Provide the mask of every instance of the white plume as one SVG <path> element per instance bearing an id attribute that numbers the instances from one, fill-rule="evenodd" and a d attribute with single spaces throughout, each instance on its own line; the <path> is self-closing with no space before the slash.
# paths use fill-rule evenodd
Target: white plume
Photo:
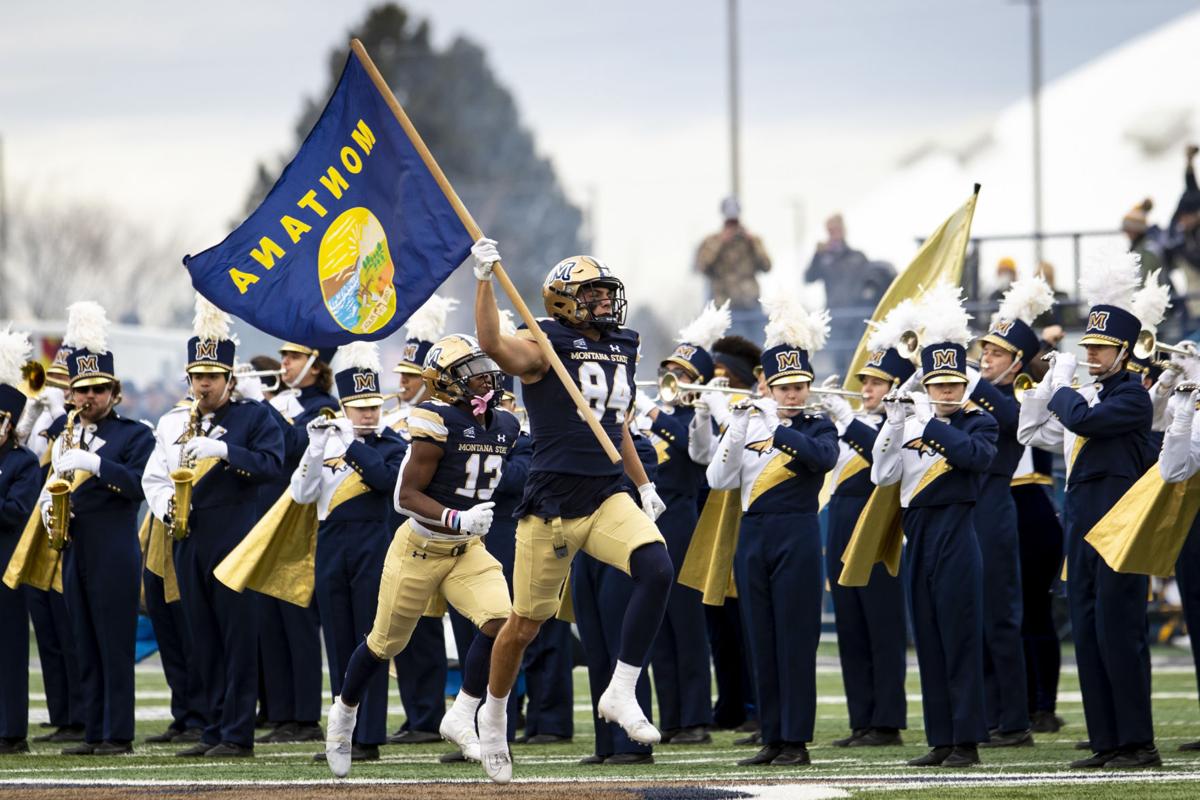
<path id="1" fill-rule="evenodd" d="M 4 330 L 0 331 L 0 384 L 7 384 L 14 387 L 20 385 L 23 379 L 22 374 L 22 367 L 29 361 L 32 351 L 32 347 L 27 333 L 10 330 L 12 326 L 6 326 Z"/>
<path id="2" fill-rule="evenodd" d="M 914 300 L 906 298 L 897 305 L 879 322 L 872 320 L 867 323 L 872 329 L 866 348 L 872 352 L 894 347 L 899 343 L 901 335 L 907 331 L 919 332 L 922 326 L 920 309 Z"/>
<path id="3" fill-rule="evenodd" d="M 380 357 L 378 345 L 372 342 L 356 341 L 339 347 L 330 366 L 335 373 L 351 368 L 358 369 L 367 369 L 379 372 L 381 368 Z"/>
<path id="4" fill-rule="evenodd" d="M 1156 270 L 1145 277 L 1144 287 L 1137 291 L 1133 298 L 1132 312 L 1139 320 L 1143 329 L 1157 331 L 1158 326 L 1163 320 L 1170 305 L 1170 287 L 1165 284 L 1160 284 L 1158 280 L 1161 270 Z"/>
<path id="5" fill-rule="evenodd" d="M 230 339 L 230 316 L 197 292 L 194 305 L 195 311 L 193 322 L 193 334 L 203 341 L 218 341 Z"/>
<path id="6" fill-rule="evenodd" d="M 699 315 L 691 322 L 679 331 L 678 342 L 696 345 L 706 350 L 710 349 L 715 341 L 725 335 L 732 322 L 730 310 L 730 302 L 728 298 L 719 308 L 710 300 Z"/>
<path id="7" fill-rule="evenodd" d="M 428 301 L 413 313 L 407 321 L 406 332 L 406 338 L 431 342 L 435 342 L 444 335 L 448 314 L 458 306 L 458 300 L 433 294 Z"/>
<path id="8" fill-rule="evenodd" d="M 1103 305 L 1115 306 L 1132 313 L 1133 294 L 1138 290 L 1140 275 L 1140 254 L 1120 251 L 1116 248 L 1107 248 L 1102 252 L 1088 259 L 1079 278 L 1080 294 L 1090 306 Z"/>
<path id="9" fill-rule="evenodd" d="M 108 322 L 104 308 L 94 301 L 80 301 L 68 306 L 68 320 L 63 344 L 76 349 L 81 348 L 97 354 L 107 353 L 107 338 Z"/>
<path id="10" fill-rule="evenodd" d="M 508 309 L 501 309 L 499 312 L 500 334 L 505 335 L 515 335 L 517 328 L 514 312 Z"/>
<path id="11" fill-rule="evenodd" d="M 917 303 L 923 324 L 920 339 L 922 346 L 937 343 L 950 342 L 966 346 L 972 338 L 969 326 L 970 317 L 963 307 L 963 295 L 961 286 L 945 283 L 939 283 L 923 293 Z"/>
<path id="12" fill-rule="evenodd" d="M 782 344 L 798 347 L 812 353 L 821 349 L 826 343 L 830 330 L 830 315 L 826 308 L 813 313 L 806 309 L 795 294 L 781 292 L 768 297 L 760 298 L 760 302 L 768 317 L 768 322 L 765 328 L 766 339 L 765 348 L 769 348 Z"/>
<path id="13" fill-rule="evenodd" d="M 1055 301 L 1054 292 L 1044 279 L 1038 276 L 1015 280 L 1005 294 L 999 306 L 999 319 L 1011 321 L 1020 321 L 1031 325 L 1036 318 L 1051 308 Z"/>

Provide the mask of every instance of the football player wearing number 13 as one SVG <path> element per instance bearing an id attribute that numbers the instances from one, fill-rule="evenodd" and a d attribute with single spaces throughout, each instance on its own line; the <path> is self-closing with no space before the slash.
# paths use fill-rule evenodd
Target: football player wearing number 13
<path id="1" fill-rule="evenodd" d="M 627 429 L 639 335 L 623 327 L 626 309 L 623 285 L 604 264 L 587 255 L 565 259 L 551 270 L 542 288 L 549 318 L 537 322 L 622 457 L 621 464 L 612 465 L 528 330 L 503 336 L 491 278 L 500 257 L 494 241 L 482 238 L 472 247 L 477 285 L 475 316 L 480 345 L 507 373 L 520 377 L 531 428 L 534 453 L 523 499 L 518 509 L 512 613 L 497 638 L 492 654 L 488 694 L 478 719 L 483 768 L 494 782 L 508 783 L 513 769 L 506 741 L 506 704 L 525 650 L 544 622 L 556 614 L 572 557 L 579 550 L 630 575 L 633 580 L 613 677 L 597 704 L 599 717 L 620 724 L 630 738 L 645 745 L 660 742 L 660 732 L 646 719 L 635 697 L 635 687 L 663 616 L 673 576 L 665 541 L 653 522 L 665 507 L 647 477 Z M 638 487 L 642 509 L 621 489 L 624 471 Z"/>

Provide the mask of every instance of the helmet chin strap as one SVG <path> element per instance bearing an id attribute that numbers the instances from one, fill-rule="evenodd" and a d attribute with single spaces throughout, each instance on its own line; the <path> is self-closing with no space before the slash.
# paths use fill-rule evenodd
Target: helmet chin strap
<path id="1" fill-rule="evenodd" d="M 283 381 L 290 389 L 297 389 L 299 384 L 307 374 L 317 359 L 316 353 L 309 355 L 302 369 L 297 374 L 297 376 L 293 381 Z"/>

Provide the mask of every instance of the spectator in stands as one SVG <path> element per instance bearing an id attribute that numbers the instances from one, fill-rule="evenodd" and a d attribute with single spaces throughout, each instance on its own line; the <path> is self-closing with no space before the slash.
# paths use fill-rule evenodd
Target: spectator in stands
<path id="1" fill-rule="evenodd" d="M 996 269 L 997 287 L 991 294 L 989 298 L 992 303 L 999 303 L 1008 289 L 1017 277 L 1017 270 L 1014 260 L 1010 257 L 1004 257 L 999 260 Z"/>
<path id="2" fill-rule="evenodd" d="M 1177 304 L 1185 313 L 1185 329 L 1192 330 L 1200 316 L 1200 188 L 1195 175 L 1194 162 L 1198 149 L 1194 143 L 1186 147 L 1185 187 L 1166 233 L 1164 244 L 1166 264 L 1173 284 L 1187 294 L 1187 302 Z"/>
<path id="3" fill-rule="evenodd" d="M 700 245 L 696 259 L 696 270 L 709 278 L 712 299 L 718 306 L 729 299 L 733 321 L 730 333 L 743 335 L 757 341 L 765 322 L 758 302 L 760 295 L 757 273 L 770 271 L 771 261 L 759 237 L 750 233 L 740 222 L 740 204 L 735 197 L 726 197 L 720 206 L 724 221 L 721 231 L 706 237 Z"/>
<path id="4" fill-rule="evenodd" d="M 1127 212 L 1122 220 L 1122 231 L 1128 239 L 1130 252 L 1139 254 L 1141 261 L 1141 273 L 1143 281 L 1149 273 L 1159 269 L 1163 266 L 1162 229 L 1149 223 L 1148 215 L 1153 207 L 1153 199 L 1147 198 Z"/>

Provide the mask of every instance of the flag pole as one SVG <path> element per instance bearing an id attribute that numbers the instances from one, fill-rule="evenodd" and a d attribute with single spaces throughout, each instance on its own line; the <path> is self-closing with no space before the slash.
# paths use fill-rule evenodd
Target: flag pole
<path id="1" fill-rule="evenodd" d="M 360 40 L 351 39 L 351 48 L 398 121 L 473 240 L 483 237 L 482 231 L 455 191 L 370 57 Z M 501 286 L 532 334 L 543 355 L 560 380 L 587 424 L 612 462 L 617 463 L 621 457 L 580 392 L 501 264 L 497 262 L 493 271 Z"/>

